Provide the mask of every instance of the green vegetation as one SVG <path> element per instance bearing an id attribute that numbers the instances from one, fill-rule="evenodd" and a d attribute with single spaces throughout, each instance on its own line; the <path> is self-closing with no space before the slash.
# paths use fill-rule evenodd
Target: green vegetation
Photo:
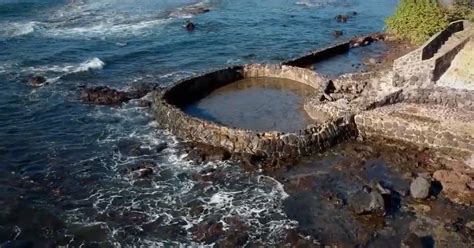
<path id="1" fill-rule="evenodd" d="M 453 21 L 462 19 L 469 20 L 473 22 L 474 22 L 474 1 L 470 0 L 457 0 L 454 7 L 455 8 L 446 10 L 446 14 L 450 22 Z"/>
<path id="2" fill-rule="evenodd" d="M 403 39 L 407 39 L 416 44 L 420 44 L 424 42 L 432 35 L 444 29 L 448 25 L 449 21 L 448 17 L 442 8 L 433 0 L 400 0 L 399 5 L 394 15 L 390 17 L 386 20 L 388 31 Z"/>

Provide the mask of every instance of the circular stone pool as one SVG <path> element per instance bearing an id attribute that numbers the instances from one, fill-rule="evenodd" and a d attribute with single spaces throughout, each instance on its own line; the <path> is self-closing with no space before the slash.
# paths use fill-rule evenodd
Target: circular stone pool
<path id="1" fill-rule="evenodd" d="M 254 65 L 235 66 L 212 72 L 178 82 L 163 91 L 156 91 L 154 97 L 154 113 L 159 124 L 183 140 L 202 143 L 224 148 L 231 152 L 253 154 L 261 156 L 284 157 L 293 157 L 321 150 L 331 145 L 341 138 L 352 136 L 354 128 L 349 118 L 345 116 L 330 119 L 320 123 L 313 120 L 306 113 L 303 108 L 303 99 L 311 94 L 311 98 L 322 96 L 329 83 L 328 79 L 311 70 L 283 65 Z"/>
<path id="2" fill-rule="evenodd" d="M 296 132 L 304 129 L 310 124 L 314 123 L 303 108 L 303 102 L 304 98 L 310 96 L 315 90 L 314 88 L 288 79 L 264 77 L 248 78 L 240 80 L 217 89 L 204 98 L 183 108 L 184 112 L 192 116 L 223 124 L 227 126 L 259 131 L 269 131 Z"/>

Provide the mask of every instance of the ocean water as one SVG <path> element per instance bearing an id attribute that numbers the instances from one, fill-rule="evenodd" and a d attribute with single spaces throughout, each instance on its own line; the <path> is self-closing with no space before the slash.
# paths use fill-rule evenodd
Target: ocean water
<path id="1" fill-rule="evenodd" d="M 78 88 L 85 85 L 106 85 L 123 90 L 138 82 L 156 83 L 167 85 L 177 80 L 210 70 L 243 63 L 276 63 L 335 42 L 332 32 L 337 29 L 345 31 L 342 38 L 383 30 L 384 18 L 394 11 L 397 0 L 203 0 L 0 0 L 0 244 L 14 240 L 29 241 L 39 247 L 65 245 L 76 246 L 159 246 L 198 245 L 206 242 L 195 238 L 197 225 L 213 220 L 229 228 L 229 218 L 238 218 L 248 227 L 248 244 L 263 244 L 270 246 L 282 243 L 285 231 L 296 227 L 298 222 L 289 218 L 283 210 L 283 202 L 287 195 L 279 182 L 258 172 L 248 172 L 231 163 L 214 163 L 194 165 L 184 159 L 185 154 L 174 137 L 158 127 L 150 114 L 133 101 L 120 107 L 104 107 L 81 104 L 78 99 Z M 155 174 L 150 180 L 137 180 L 123 170 L 140 162 L 156 163 Z M 40 75 L 47 78 L 48 84 L 37 89 L 27 83 L 29 75 Z M 204 6 L 212 11 L 200 15 L 192 15 L 186 11 L 191 5 Z M 346 23 L 337 23 L 333 16 L 354 11 L 358 13 Z M 196 22 L 196 30 L 188 33 L 182 26 L 188 18 Z M 168 148 L 159 151 L 165 142 Z"/>

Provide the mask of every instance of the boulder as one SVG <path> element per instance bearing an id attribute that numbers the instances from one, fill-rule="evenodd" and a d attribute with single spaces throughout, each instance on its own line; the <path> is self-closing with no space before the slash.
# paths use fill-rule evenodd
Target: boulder
<path id="1" fill-rule="evenodd" d="M 429 179 L 422 177 L 419 176 L 412 181 L 410 187 L 410 192 L 412 197 L 416 199 L 426 199 L 429 195 L 430 194 L 431 182 Z"/>
<path id="2" fill-rule="evenodd" d="M 366 189 L 360 190 L 351 196 L 349 200 L 349 204 L 351 208 L 355 213 L 359 215 L 372 214 L 380 214 L 385 215 L 385 204 L 383 196 L 378 192 L 369 188 L 364 188 Z"/>
<path id="3" fill-rule="evenodd" d="M 39 76 L 31 76 L 28 80 L 28 81 L 32 86 L 39 87 L 44 85 L 47 81 L 45 77 Z"/>

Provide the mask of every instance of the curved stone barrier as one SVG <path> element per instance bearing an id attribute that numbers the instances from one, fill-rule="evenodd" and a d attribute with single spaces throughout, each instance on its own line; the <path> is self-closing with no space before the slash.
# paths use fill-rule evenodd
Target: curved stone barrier
<path id="1" fill-rule="evenodd" d="M 281 158 L 299 156 L 322 150 L 340 140 L 353 135 L 356 130 L 351 116 L 346 116 L 331 118 L 320 124 L 314 124 L 296 133 L 287 133 L 271 131 L 265 132 L 260 132 L 231 127 L 190 116 L 182 111 L 182 107 L 206 96 L 215 89 L 245 78 L 265 77 L 282 78 L 291 80 L 305 84 L 315 89 L 314 95 L 322 95 L 328 86 L 329 80 L 313 71 L 301 68 L 283 65 L 246 65 L 232 67 L 216 71 L 179 82 L 162 92 L 155 92 L 154 99 L 154 111 L 157 121 L 164 127 L 180 138 L 187 140 L 225 148 L 231 152 L 254 154 L 260 156 L 271 156 Z"/>

